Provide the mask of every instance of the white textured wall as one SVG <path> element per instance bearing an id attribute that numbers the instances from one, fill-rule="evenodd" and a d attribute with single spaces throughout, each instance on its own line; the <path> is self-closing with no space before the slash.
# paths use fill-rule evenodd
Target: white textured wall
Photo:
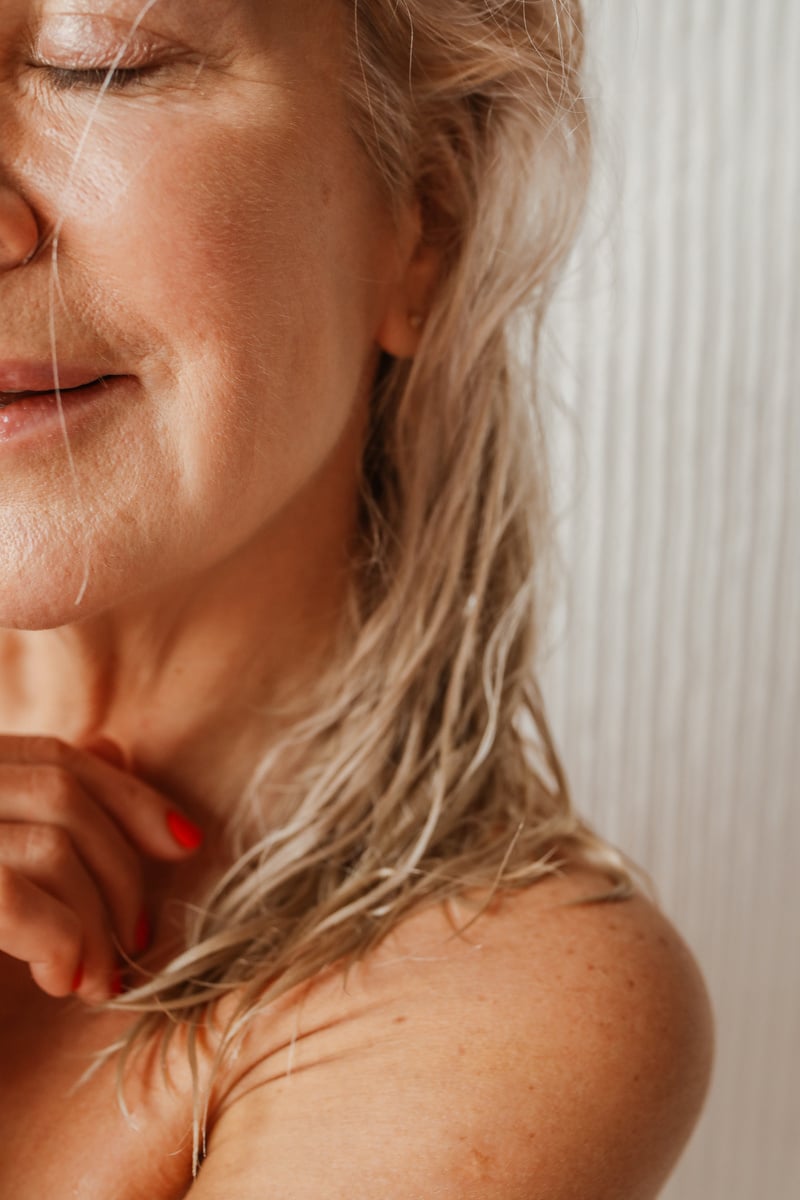
<path id="1" fill-rule="evenodd" d="M 550 323 L 560 357 L 556 377 L 570 417 L 557 420 L 556 456 L 565 565 L 564 604 L 554 621 L 543 682 L 579 810 L 653 873 L 664 909 L 692 947 L 708 980 L 718 1020 L 717 1065 L 707 1108 L 664 1200 L 797 1200 L 800 1193 L 800 308 L 800 0 L 587 0 L 593 65 L 590 90 L 600 111 L 600 165 L 590 221 Z"/>

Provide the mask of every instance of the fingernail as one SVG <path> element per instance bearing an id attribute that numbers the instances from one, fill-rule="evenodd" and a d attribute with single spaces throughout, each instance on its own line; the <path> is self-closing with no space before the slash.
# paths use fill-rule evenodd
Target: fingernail
<path id="1" fill-rule="evenodd" d="M 121 995 L 124 989 L 121 969 L 118 966 L 113 973 L 111 980 L 110 987 L 113 996 L 117 997 Z"/>
<path id="2" fill-rule="evenodd" d="M 73 993 L 78 991 L 83 981 L 84 969 L 83 961 L 80 961 L 76 970 L 71 989 Z"/>
<path id="3" fill-rule="evenodd" d="M 127 765 L 126 755 L 118 743 L 107 737 L 100 737 L 86 744 L 83 748 L 94 755 L 101 758 L 117 768 L 126 769 Z"/>
<path id="4" fill-rule="evenodd" d="M 180 846 L 187 849 L 196 849 L 202 844 L 204 836 L 200 828 L 175 810 L 170 810 L 167 815 L 167 825 L 173 837 Z"/>
<path id="5" fill-rule="evenodd" d="M 149 947 L 152 935 L 151 924 L 146 910 L 143 910 L 139 917 L 136 926 L 134 938 L 135 948 L 137 953 L 141 953 Z"/>

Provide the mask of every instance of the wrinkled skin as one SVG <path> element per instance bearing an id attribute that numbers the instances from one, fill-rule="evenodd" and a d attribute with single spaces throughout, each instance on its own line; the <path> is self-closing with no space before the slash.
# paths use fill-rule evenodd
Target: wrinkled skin
<path id="1" fill-rule="evenodd" d="M 99 733 L 111 734 L 149 773 L 209 805 L 236 771 L 228 751 L 246 741 L 248 705 L 273 696 L 281 681 L 311 669 L 342 596 L 368 395 L 379 352 L 413 354 L 416 334 L 408 319 L 433 268 L 420 249 L 416 205 L 394 220 L 351 127 L 341 90 L 342 14 L 338 4 L 253 0 L 0 0 L 0 360 L 49 360 L 51 314 L 59 361 L 98 364 L 98 373 L 134 376 L 125 396 L 100 407 L 70 435 L 74 477 L 61 431 L 25 446 L 0 445 L 0 657 L 0 729 L 53 734 L 77 742 Z M 98 99 L 99 83 L 53 76 L 44 64 L 76 71 L 115 61 L 146 72 Z M 48 232 L 57 231 L 57 280 Z"/>

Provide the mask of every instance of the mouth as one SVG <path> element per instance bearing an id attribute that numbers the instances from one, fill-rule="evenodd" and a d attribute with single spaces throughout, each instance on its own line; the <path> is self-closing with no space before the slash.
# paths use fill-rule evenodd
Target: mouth
<path id="1" fill-rule="evenodd" d="M 135 376 L 113 374 L 93 377 L 92 371 L 63 373 L 58 391 L 54 390 L 52 372 L 49 381 L 44 371 L 37 376 L 32 371 L 22 378 L 20 372 L 4 374 L 0 363 L 0 455 L 6 456 L 38 445 L 47 453 L 54 439 L 61 439 L 69 431 L 71 446 L 81 428 L 90 436 L 93 428 L 96 436 L 120 420 L 121 414 L 130 412 L 138 397 L 137 381 Z"/>
<path id="2" fill-rule="evenodd" d="M 104 376 L 83 384 L 71 387 L 61 387 L 58 393 L 53 389 L 45 390 L 14 390 L 8 391 L 0 390 L 0 410 L 25 400 L 43 400 L 57 403 L 57 394 L 67 399 L 71 393 L 84 392 L 106 386 L 109 377 Z"/>

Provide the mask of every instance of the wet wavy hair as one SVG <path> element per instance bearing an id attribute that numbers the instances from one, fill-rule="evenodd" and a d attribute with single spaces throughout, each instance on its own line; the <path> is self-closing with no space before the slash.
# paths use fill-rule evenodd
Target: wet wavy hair
<path id="1" fill-rule="evenodd" d="M 543 317 L 583 215 L 591 160 L 590 126 L 582 92 L 583 30 L 579 0 L 348 0 L 344 86 L 355 133 L 390 205 L 397 199 L 419 199 L 426 236 L 440 246 L 444 268 L 413 360 L 383 358 L 376 376 L 362 470 L 360 518 L 349 596 L 329 670 L 285 718 L 283 736 L 268 746 L 230 820 L 231 867 L 187 913 L 184 949 L 150 979 L 105 1007 L 141 1014 L 121 1040 L 103 1051 L 84 1079 L 117 1053 L 118 1098 L 125 1113 L 123 1071 L 134 1047 L 163 1034 L 162 1055 L 178 1027 L 186 1032 L 194 1088 L 193 1173 L 204 1155 L 212 1084 L 234 1044 L 258 1011 L 329 966 L 354 963 L 414 909 L 470 893 L 478 916 L 499 889 L 521 889 L 575 861 L 605 872 L 610 889 L 578 903 L 624 899 L 634 894 L 633 872 L 652 891 L 651 877 L 578 817 L 546 717 L 535 669 L 541 631 L 553 596 L 554 544 L 550 484 L 537 369 Z M 209 1078 L 201 1084 L 196 1041 L 223 995 L 238 1001 L 220 1036 Z"/>

